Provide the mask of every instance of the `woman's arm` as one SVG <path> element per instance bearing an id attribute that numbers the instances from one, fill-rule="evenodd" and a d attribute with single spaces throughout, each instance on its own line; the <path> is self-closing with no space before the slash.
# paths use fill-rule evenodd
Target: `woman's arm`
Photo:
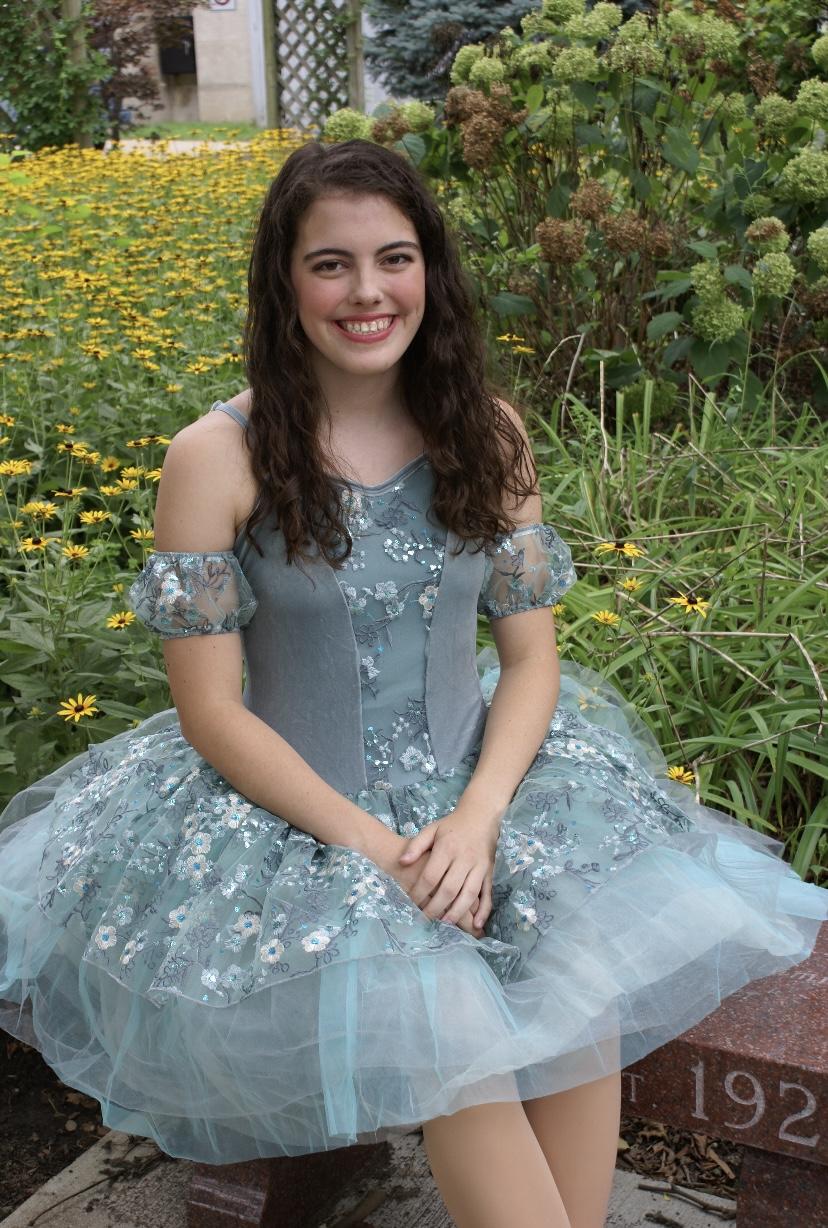
<path id="1" fill-rule="evenodd" d="M 537 754 L 557 705 L 560 683 L 553 614 L 549 608 L 541 608 L 492 621 L 493 633 L 500 660 L 500 674 L 487 717 L 479 760 L 462 797 L 463 803 L 468 803 L 476 815 L 488 816 L 497 826 L 517 787 Z"/>

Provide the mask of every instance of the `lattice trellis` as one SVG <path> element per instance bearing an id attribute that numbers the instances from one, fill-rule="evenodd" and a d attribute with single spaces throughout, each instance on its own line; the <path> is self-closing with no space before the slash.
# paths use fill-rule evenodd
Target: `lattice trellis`
<path id="1" fill-rule="evenodd" d="M 320 126 L 332 110 L 353 104 L 353 35 L 348 33 L 353 22 L 354 0 L 273 0 L 274 30 L 276 47 L 278 123 L 282 126 L 296 127 L 304 131 L 314 124 Z"/>

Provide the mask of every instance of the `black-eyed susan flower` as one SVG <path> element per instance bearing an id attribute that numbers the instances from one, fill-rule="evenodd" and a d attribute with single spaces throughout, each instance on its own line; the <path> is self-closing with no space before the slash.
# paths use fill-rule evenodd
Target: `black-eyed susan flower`
<path id="1" fill-rule="evenodd" d="M 54 429 L 61 434 L 73 434 L 77 429 L 74 424 L 57 423 Z M 69 412 L 74 412 L 74 410 L 70 410 Z"/>
<path id="2" fill-rule="evenodd" d="M 38 535 L 33 535 L 21 539 L 19 550 L 26 553 L 41 552 L 47 548 L 49 539 Z"/>
<path id="3" fill-rule="evenodd" d="M 64 489 L 52 489 L 51 494 L 56 498 L 69 499 L 77 497 L 89 489 L 85 486 L 80 487 L 63 490 Z"/>
<path id="4" fill-rule="evenodd" d="M 634 577 L 628 577 L 620 583 L 619 587 L 628 592 L 634 592 L 642 588 L 642 582 Z"/>
<path id="5" fill-rule="evenodd" d="M 5 476 L 22 476 L 27 475 L 32 471 L 33 461 L 21 458 L 7 460 L 0 462 L 0 475 Z"/>
<path id="6" fill-rule="evenodd" d="M 496 337 L 496 340 L 502 342 L 522 342 L 526 339 L 519 335 L 507 333 Z"/>
<path id="7" fill-rule="evenodd" d="M 645 555 L 646 551 L 634 543 L 617 540 L 598 543 L 594 548 L 594 552 L 600 555 L 614 553 L 631 558 L 636 558 Z"/>
<path id="8" fill-rule="evenodd" d="M 164 391 L 170 394 L 175 394 L 181 392 L 183 389 L 183 385 L 178 384 L 174 383 L 170 383 L 165 386 Z"/>
<path id="9" fill-rule="evenodd" d="M 113 456 L 102 457 L 99 463 L 99 466 L 103 472 L 111 472 L 121 467 L 121 461 L 117 458 Z"/>
<path id="10" fill-rule="evenodd" d="M 135 613 L 129 609 L 124 611 L 119 611 L 107 618 L 106 623 L 107 627 L 113 629 L 124 629 L 135 621 L 136 617 Z"/>
<path id="11" fill-rule="evenodd" d="M 125 587 L 123 582 L 116 582 L 111 586 L 113 592 L 119 593 L 123 593 Z"/>
<path id="12" fill-rule="evenodd" d="M 688 613 L 697 613 L 706 618 L 708 610 L 710 606 L 710 602 L 706 600 L 698 598 L 692 593 L 688 594 L 681 593 L 676 597 L 671 597 L 667 599 L 669 603 L 680 606 Z"/>
<path id="13" fill-rule="evenodd" d="M 72 562 L 79 561 L 85 558 L 89 555 L 89 550 L 86 546 L 73 544 L 68 544 L 62 548 L 62 554 Z"/>
<path id="14" fill-rule="evenodd" d="M 111 513 L 102 509 L 93 509 L 88 511 L 84 511 L 79 514 L 79 519 L 82 524 L 87 525 L 102 523 L 111 518 Z"/>
<path id="15" fill-rule="evenodd" d="M 87 456 L 90 450 L 90 445 L 83 441 L 77 440 L 70 440 L 61 442 L 56 445 L 56 451 L 69 455 L 78 456 Z"/>
<path id="16" fill-rule="evenodd" d="M 135 540 L 139 542 L 146 542 L 154 540 L 154 531 L 151 529 L 139 529 L 137 530 L 131 530 L 129 535 Z"/>
<path id="17" fill-rule="evenodd" d="M 607 609 L 603 609 L 591 614 L 591 618 L 600 624 L 608 626 L 614 626 L 619 624 L 621 620 L 619 615 L 614 612 Z"/>
<path id="18" fill-rule="evenodd" d="M 46 520 L 54 517 L 57 512 L 57 505 L 49 501 L 35 501 L 28 502 L 21 507 L 21 514 L 28 515 L 34 518 Z"/>
<path id="19" fill-rule="evenodd" d="M 97 697 L 93 694 L 84 697 L 80 691 L 75 699 L 71 697 L 61 701 L 61 707 L 55 713 L 68 721 L 73 720 L 77 723 L 81 718 L 88 717 L 100 710 L 93 706 Z"/>
<path id="20" fill-rule="evenodd" d="M 695 783 L 695 778 L 693 772 L 684 765 L 670 766 L 667 771 L 667 776 L 671 779 L 687 785 L 691 785 Z"/>
<path id="21" fill-rule="evenodd" d="M 559 617 L 563 616 L 565 609 L 564 604 L 560 602 L 556 602 L 552 607 L 552 611 L 555 617 Z"/>
<path id="22" fill-rule="evenodd" d="M 536 352 L 535 348 L 517 344 L 512 346 L 512 352 L 520 354 L 532 354 Z"/>

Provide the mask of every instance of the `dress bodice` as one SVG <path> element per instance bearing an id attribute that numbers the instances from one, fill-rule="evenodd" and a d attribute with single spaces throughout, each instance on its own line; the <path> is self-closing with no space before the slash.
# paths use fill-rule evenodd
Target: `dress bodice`
<path id="1" fill-rule="evenodd" d="M 499 617 L 555 602 L 575 578 L 568 549 L 549 525 L 525 525 L 483 551 L 468 543 L 459 554 L 460 538 L 437 521 L 431 508 L 435 478 L 427 457 L 421 455 L 383 483 L 371 487 L 338 482 L 354 547 L 341 570 L 332 567 L 314 547 L 311 563 L 287 564 L 283 535 L 269 516 L 253 530 L 262 555 L 250 544 L 243 525 L 230 552 L 155 552 L 129 591 L 134 610 L 147 625 L 164 635 L 241 631 L 246 669 L 243 704 L 289 741 L 317 773 L 343 793 L 417 783 L 447 774 L 479 748 L 487 712 L 476 667 L 477 614 Z"/>

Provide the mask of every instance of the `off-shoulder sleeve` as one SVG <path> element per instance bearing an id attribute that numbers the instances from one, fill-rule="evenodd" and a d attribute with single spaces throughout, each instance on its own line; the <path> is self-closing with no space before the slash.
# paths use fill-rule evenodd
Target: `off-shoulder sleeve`
<path id="1" fill-rule="evenodd" d="M 519 528 L 509 534 L 501 535 L 487 549 L 483 581 L 477 604 L 478 613 L 493 619 L 535 608 L 553 605 L 577 579 L 569 548 L 551 525 L 537 523 Z"/>
<path id="2" fill-rule="evenodd" d="M 233 551 L 197 552 L 172 552 L 156 551 L 149 559 L 128 590 L 128 602 L 140 621 L 164 638 L 201 634 L 215 634 L 239 630 L 251 620 L 258 603 Z"/>

